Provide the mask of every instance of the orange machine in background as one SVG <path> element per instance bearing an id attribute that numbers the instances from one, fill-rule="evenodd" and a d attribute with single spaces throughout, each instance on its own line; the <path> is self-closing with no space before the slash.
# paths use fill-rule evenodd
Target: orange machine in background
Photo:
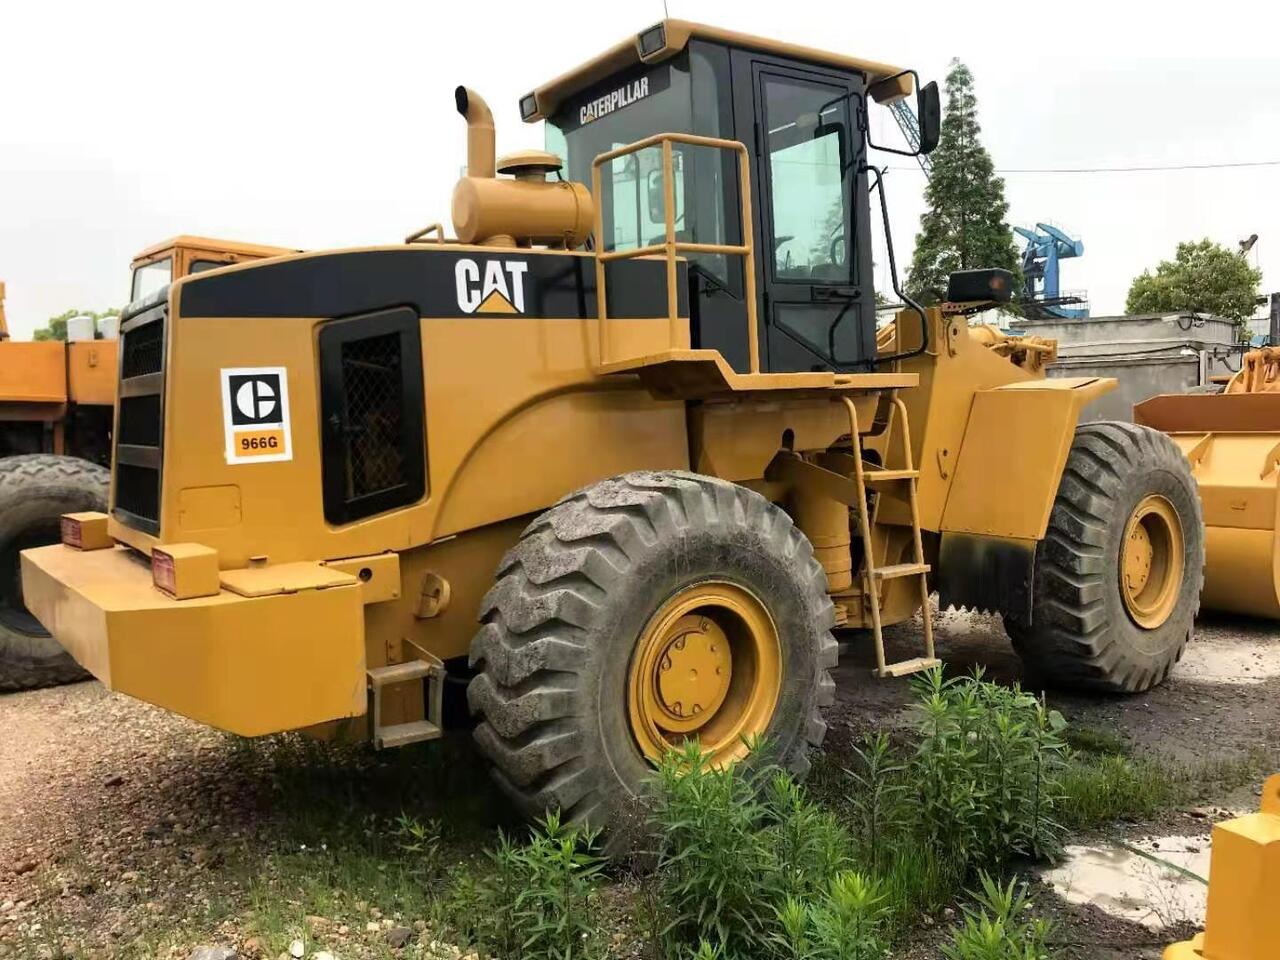
<path id="1" fill-rule="evenodd" d="M 90 318 L 73 318 L 68 324 L 68 340 L 16 341 L 10 337 L 4 311 L 4 285 L 0 282 L 0 692 L 66 682 L 89 676 L 57 644 L 25 607 L 18 568 L 20 550 L 60 540 L 59 518 L 62 513 L 105 509 L 110 480 L 111 440 L 118 366 L 116 318 L 107 318 L 96 327 Z M 176 278 L 296 250 L 182 236 L 151 246 L 137 255 L 131 264 L 129 301 L 161 294 Z"/>

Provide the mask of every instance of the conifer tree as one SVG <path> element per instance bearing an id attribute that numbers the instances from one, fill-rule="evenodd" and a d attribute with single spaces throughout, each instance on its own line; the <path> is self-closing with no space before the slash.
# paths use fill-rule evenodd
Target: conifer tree
<path id="1" fill-rule="evenodd" d="M 943 297 L 949 273 L 959 270 L 994 267 L 1011 270 L 1016 276 L 1015 291 L 1021 289 L 1019 258 L 1006 217 L 1008 209 L 1003 179 L 995 175 L 993 161 L 982 143 L 972 74 L 962 62 L 953 59 L 945 82 L 947 101 L 939 143 L 931 157 L 932 171 L 926 191 L 927 206 L 916 240 L 908 282 L 909 290 L 931 303 Z"/>

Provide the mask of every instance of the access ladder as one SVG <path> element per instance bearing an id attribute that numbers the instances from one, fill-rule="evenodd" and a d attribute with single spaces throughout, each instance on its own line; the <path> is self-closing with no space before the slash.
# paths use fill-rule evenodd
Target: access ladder
<path id="1" fill-rule="evenodd" d="M 935 654 L 928 581 L 929 566 L 924 559 L 917 495 L 919 470 L 915 468 L 906 406 L 896 393 L 891 395 L 891 417 L 895 415 L 900 419 L 905 462 L 903 469 L 887 469 L 864 460 L 856 408 L 848 397 L 843 398 L 850 420 L 854 480 L 858 494 L 856 498 L 859 532 L 863 547 L 863 583 L 867 606 L 870 611 L 876 658 L 876 675 L 880 677 L 899 677 L 932 668 L 940 663 Z M 916 576 L 919 584 L 925 651 L 924 656 L 886 664 L 881 619 L 881 591 L 886 580 Z M 911 521 L 913 561 L 877 567 L 866 488 L 886 487 L 904 483 L 907 487 Z"/>

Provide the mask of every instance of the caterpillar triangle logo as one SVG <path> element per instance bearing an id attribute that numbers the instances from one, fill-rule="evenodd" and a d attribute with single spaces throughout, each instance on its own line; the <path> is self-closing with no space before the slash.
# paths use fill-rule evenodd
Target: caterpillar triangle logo
<path id="1" fill-rule="evenodd" d="M 525 293 L 524 286 L 528 265 L 527 261 L 505 260 L 487 260 L 482 263 L 466 258 L 458 260 L 455 266 L 457 305 L 465 314 L 523 314 L 525 310 Z"/>

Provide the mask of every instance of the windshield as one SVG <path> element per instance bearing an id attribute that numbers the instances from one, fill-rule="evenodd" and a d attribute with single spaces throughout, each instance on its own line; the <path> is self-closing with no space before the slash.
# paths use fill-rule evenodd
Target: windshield
<path id="1" fill-rule="evenodd" d="M 171 282 L 172 278 L 172 258 L 165 258 L 137 267 L 133 272 L 130 301 L 135 301 L 151 295 L 158 291 Z"/>

